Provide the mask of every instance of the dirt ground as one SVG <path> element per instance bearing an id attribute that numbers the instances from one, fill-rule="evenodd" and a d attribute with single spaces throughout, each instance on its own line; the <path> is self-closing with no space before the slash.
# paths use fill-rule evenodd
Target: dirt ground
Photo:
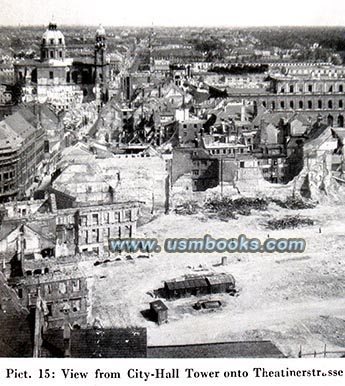
<path id="1" fill-rule="evenodd" d="M 345 231 L 345 212 L 342 206 L 321 205 L 313 209 L 294 211 L 271 205 L 266 212 L 254 212 L 249 216 L 241 216 L 236 220 L 222 221 L 214 219 L 207 221 L 202 213 L 190 216 L 169 215 L 163 216 L 137 229 L 141 236 L 156 237 L 163 243 L 166 238 L 179 237 L 203 237 L 206 233 L 215 238 L 236 238 L 243 233 L 248 237 L 258 238 L 263 241 L 269 236 L 276 238 L 305 238 L 307 245 L 303 254 L 241 254 L 209 253 L 187 254 L 169 254 L 162 252 L 154 255 L 149 259 L 136 259 L 129 261 L 115 261 L 95 267 L 86 267 L 93 276 L 91 322 L 95 317 L 106 327 L 142 326 L 148 328 L 148 345 L 158 345 L 263 339 L 271 339 L 286 356 L 296 357 L 301 346 L 304 353 L 322 352 L 326 343 L 328 351 L 345 350 L 345 261 L 344 257 Z M 149 308 L 149 304 L 153 299 L 153 290 L 161 287 L 166 280 L 193 274 L 204 274 L 211 272 L 229 272 L 235 277 L 239 296 L 235 297 L 225 294 L 220 294 L 202 297 L 222 300 L 221 309 L 196 311 L 191 307 L 199 298 L 193 297 L 166 302 L 169 309 L 169 323 L 159 326 L 143 317 L 141 312 Z M 315 225 L 299 229 L 268 231 L 264 225 L 268 219 L 277 218 L 297 213 L 315 219 Z M 228 263 L 224 266 L 219 264 L 222 256 L 228 256 Z M 327 356 L 340 356 L 341 354 L 330 354 Z"/>

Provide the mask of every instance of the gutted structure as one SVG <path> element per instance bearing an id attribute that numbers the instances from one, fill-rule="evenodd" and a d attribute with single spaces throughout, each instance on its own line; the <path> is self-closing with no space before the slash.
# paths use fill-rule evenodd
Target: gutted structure
<path id="1" fill-rule="evenodd" d="M 75 271 L 71 272 L 51 275 L 26 277 L 25 280 L 18 279 L 10 281 L 18 296 L 21 304 L 33 314 L 35 313 L 37 306 L 37 299 L 42 299 L 44 304 L 42 308 L 48 328 L 61 328 L 64 324 L 66 319 L 71 326 L 85 327 L 86 325 L 89 304 L 88 303 L 88 293 L 87 280 L 81 272 Z"/>

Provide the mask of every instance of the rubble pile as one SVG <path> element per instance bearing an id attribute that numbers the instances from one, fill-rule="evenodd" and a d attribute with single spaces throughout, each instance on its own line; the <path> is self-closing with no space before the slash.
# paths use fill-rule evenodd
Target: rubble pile
<path id="1" fill-rule="evenodd" d="M 316 205 L 314 202 L 303 200 L 302 198 L 293 196 L 289 196 L 284 200 L 273 198 L 272 201 L 273 202 L 282 208 L 294 210 L 308 209 L 312 209 L 316 207 Z"/>
<path id="2" fill-rule="evenodd" d="M 251 210 L 257 210 L 262 211 L 267 209 L 269 203 L 266 198 L 261 198 L 257 197 L 253 198 L 247 197 L 242 197 L 234 199 L 227 197 L 216 197 L 207 200 L 205 204 L 205 209 L 211 213 L 216 213 L 220 219 L 237 218 L 236 215 L 244 215 L 246 216 L 251 214 Z"/>
<path id="3" fill-rule="evenodd" d="M 308 226 L 314 225 L 314 220 L 311 219 L 306 217 L 301 217 L 298 215 L 292 215 L 290 216 L 286 216 L 282 218 L 269 220 L 267 223 L 267 228 L 272 230 L 285 229 L 294 229 L 299 227 Z"/>
<path id="4" fill-rule="evenodd" d="M 199 203 L 191 200 L 192 201 L 187 201 L 180 205 L 175 209 L 176 214 L 183 215 L 192 215 L 197 213 L 200 208 L 201 210 Z"/>
<path id="5" fill-rule="evenodd" d="M 98 116 L 97 107 L 95 102 L 86 103 L 81 105 L 76 108 L 71 109 L 67 111 L 63 118 L 63 122 L 66 129 L 74 130 L 79 128 L 93 124 L 96 120 Z"/>

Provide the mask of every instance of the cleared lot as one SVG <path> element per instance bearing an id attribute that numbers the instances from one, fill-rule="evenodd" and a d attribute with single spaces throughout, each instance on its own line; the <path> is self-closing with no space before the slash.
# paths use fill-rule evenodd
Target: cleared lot
<path id="1" fill-rule="evenodd" d="M 298 212 L 272 206 L 265 212 L 255 212 L 251 215 L 227 222 L 216 220 L 205 221 L 204 215 L 183 216 L 173 215 L 163 216 L 140 228 L 141 236 L 156 237 L 163 243 L 163 239 L 175 237 L 203 237 L 206 233 L 215 238 L 227 238 L 238 237 L 241 233 L 264 240 L 269 236 L 291 238 L 304 237 L 308 246 L 303 254 L 217 254 L 166 254 L 162 252 L 154 255 L 149 259 L 136 259 L 129 261 L 116 261 L 88 269 L 95 278 L 92 290 L 92 319 L 97 317 L 104 326 L 143 326 L 148 328 L 148 337 L 150 345 L 182 344 L 254 339 L 271 339 L 286 355 L 296 356 L 301 345 L 304 352 L 322 351 L 326 342 L 328 350 L 345 348 L 345 304 L 343 300 L 345 291 L 345 258 L 344 245 L 345 213 L 341 206 L 324 206 L 300 211 L 304 215 L 317 220 L 314 226 L 294 230 L 268 231 L 263 225 L 268 219 Z M 211 272 L 225 272 L 233 275 L 240 293 L 237 298 L 222 293 L 202 298 L 222 300 L 222 308 L 215 310 L 196 311 L 191 307 L 199 298 L 193 297 L 165 302 L 169 308 L 169 324 L 158 326 L 145 319 L 141 314 L 153 299 L 153 290 L 163 286 L 163 281 L 192 274 L 205 274 Z M 219 264 L 223 255 L 228 256 L 228 263 L 225 267 Z"/>

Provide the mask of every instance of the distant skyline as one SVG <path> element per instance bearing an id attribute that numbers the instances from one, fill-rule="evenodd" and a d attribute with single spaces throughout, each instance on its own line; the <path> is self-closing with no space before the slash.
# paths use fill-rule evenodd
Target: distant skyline
<path id="1" fill-rule="evenodd" d="M 345 26 L 345 0 L 290 0 L 283 2 L 276 0 L 240 0 L 236 1 L 232 0 L 175 0 L 171 1 L 161 0 L 93 0 L 0 0 L 1 9 L 0 20 L 0 25 L 12 26 L 25 25 L 46 25 L 53 19 L 59 25 L 95 25 L 102 24 L 106 26 L 175 26 L 209 26 L 234 27 L 267 26 Z"/>

